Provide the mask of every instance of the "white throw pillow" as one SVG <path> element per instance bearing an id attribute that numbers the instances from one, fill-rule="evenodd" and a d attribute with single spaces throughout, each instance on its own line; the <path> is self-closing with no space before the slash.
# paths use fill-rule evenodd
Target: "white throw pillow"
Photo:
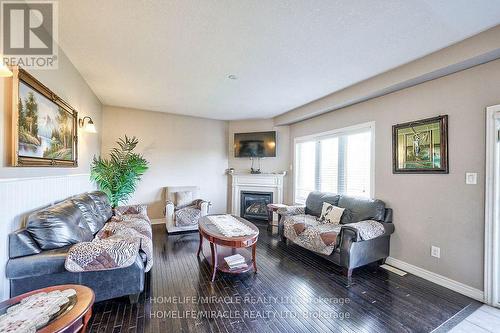
<path id="1" fill-rule="evenodd" d="M 191 204 L 193 201 L 193 193 L 190 191 L 180 191 L 175 193 L 176 206 L 180 208 Z"/>
<path id="2" fill-rule="evenodd" d="M 339 224 L 345 208 L 341 208 L 330 204 L 331 203 L 324 202 L 322 208 L 322 212 L 319 221 L 322 223 Z"/>

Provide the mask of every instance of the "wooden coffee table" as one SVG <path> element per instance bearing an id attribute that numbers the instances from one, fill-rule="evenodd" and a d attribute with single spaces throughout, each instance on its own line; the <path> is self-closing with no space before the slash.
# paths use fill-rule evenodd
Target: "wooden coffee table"
<path id="1" fill-rule="evenodd" d="M 69 285 L 59 285 L 36 290 L 15 297 L 4 301 L 0 303 L 0 309 L 5 309 L 20 302 L 23 299 L 34 294 L 41 292 L 50 292 L 55 290 L 74 289 L 76 292 L 76 303 L 70 308 L 52 320 L 44 327 L 38 330 L 37 333 L 58 333 L 63 332 L 68 333 L 85 332 L 92 313 L 92 307 L 94 303 L 94 292 L 89 288 L 85 286 L 67 284 Z"/>
<path id="2" fill-rule="evenodd" d="M 220 233 L 216 226 L 205 216 L 198 221 L 199 225 L 200 242 L 197 254 L 199 256 L 201 251 L 212 267 L 212 276 L 211 281 L 214 281 L 217 270 L 227 273 L 234 274 L 238 274 L 246 272 L 253 268 L 255 273 L 257 273 L 256 258 L 256 246 L 259 230 L 256 226 L 245 219 L 234 215 L 234 217 L 255 231 L 256 233 L 248 236 L 234 237 L 227 237 Z M 223 258 L 237 253 L 242 255 L 245 259 L 247 267 L 239 269 L 231 270 Z M 203 243 L 204 238 L 210 243 L 210 253 L 205 253 Z M 249 247 L 253 248 L 250 253 Z"/>

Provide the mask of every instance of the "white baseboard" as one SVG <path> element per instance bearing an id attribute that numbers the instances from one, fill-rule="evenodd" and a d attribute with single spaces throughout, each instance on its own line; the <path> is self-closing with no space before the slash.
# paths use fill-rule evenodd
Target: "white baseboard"
<path id="1" fill-rule="evenodd" d="M 443 276 L 421 268 L 392 257 L 387 257 L 386 263 L 392 266 L 407 272 L 444 287 L 484 303 L 484 292 L 480 290 Z"/>

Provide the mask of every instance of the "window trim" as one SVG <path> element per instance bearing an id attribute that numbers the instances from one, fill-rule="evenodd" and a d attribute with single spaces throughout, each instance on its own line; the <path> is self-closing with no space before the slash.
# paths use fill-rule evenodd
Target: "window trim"
<path id="1" fill-rule="evenodd" d="M 324 139 L 336 137 L 347 134 L 354 134 L 357 132 L 361 132 L 369 130 L 371 134 L 370 161 L 370 197 L 373 198 L 375 193 L 375 144 L 376 140 L 375 121 L 371 121 L 354 125 L 308 135 L 294 138 L 293 143 L 292 169 L 293 183 L 292 189 L 293 191 L 293 200 L 294 204 L 301 204 L 296 201 L 296 187 L 297 183 L 296 178 L 297 175 L 296 170 L 296 147 L 297 143 L 312 141 L 316 141 Z"/>

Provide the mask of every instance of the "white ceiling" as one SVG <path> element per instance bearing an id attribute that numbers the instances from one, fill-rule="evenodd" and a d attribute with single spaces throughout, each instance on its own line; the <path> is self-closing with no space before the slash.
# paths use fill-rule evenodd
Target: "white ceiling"
<path id="1" fill-rule="evenodd" d="M 362 0 L 287 1 L 283 0 L 250 1 L 244 0 L 181 0 L 175 1 L 155 0 L 65 0 L 59 2 L 59 41 L 62 48 L 100 99 L 103 104 L 144 109 L 225 120 L 272 117 L 464 39 L 500 23 L 500 0 L 386 0 L 382 1 Z M 237 80 L 227 79 L 228 74 L 237 75 Z"/>

